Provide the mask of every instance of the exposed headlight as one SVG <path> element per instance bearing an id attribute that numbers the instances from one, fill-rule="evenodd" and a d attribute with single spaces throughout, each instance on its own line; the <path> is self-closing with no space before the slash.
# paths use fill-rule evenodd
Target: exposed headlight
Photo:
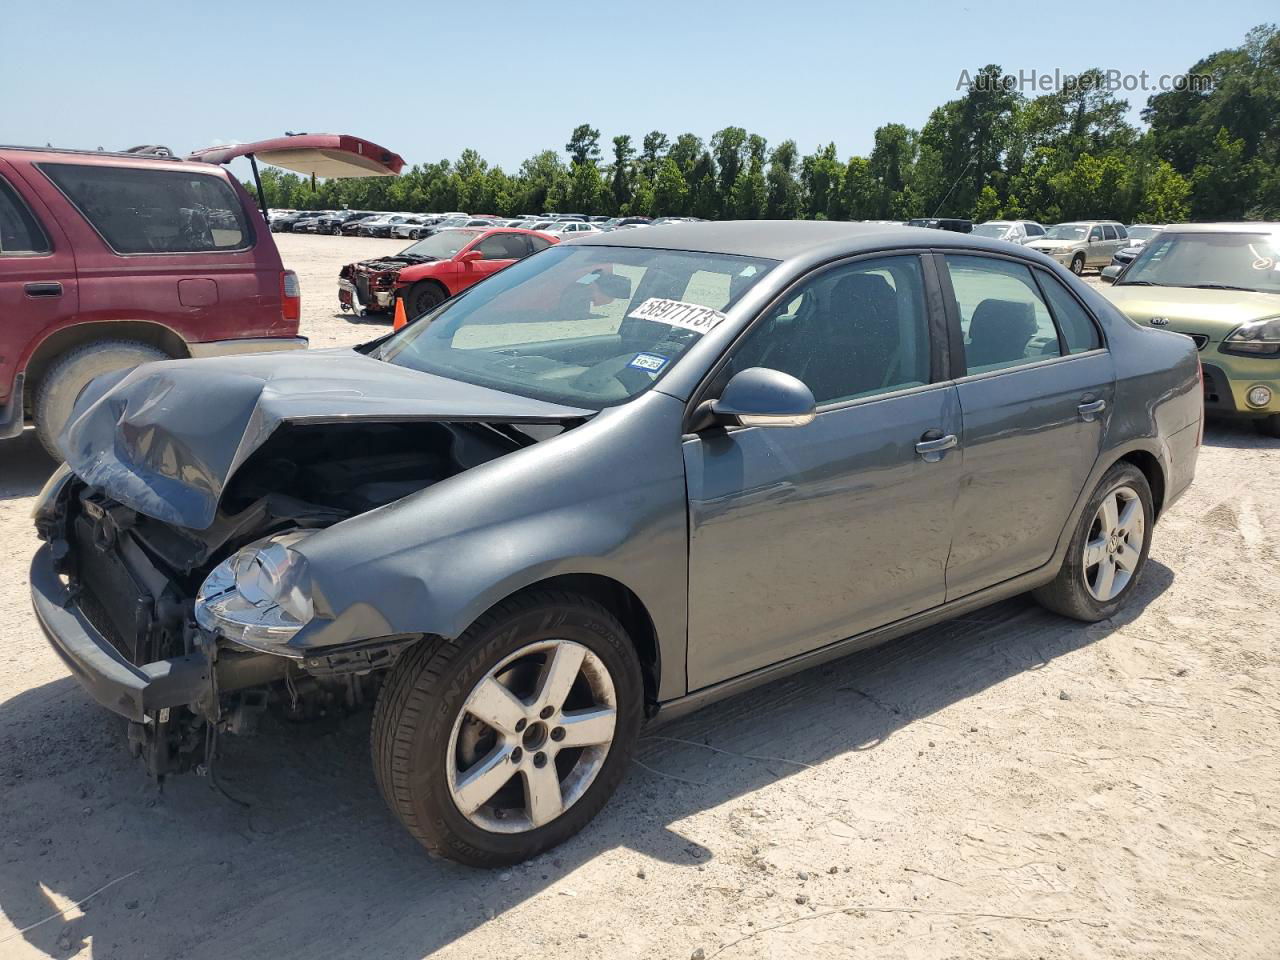
<path id="1" fill-rule="evenodd" d="M 1226 352 L 1250 355 L 1280 355 L 1280 317 L 1272 317 L 1249 322 L 1239 327 L 1223 341 L 1222 349 Z"/>
<path id="2" fill-rule="evenodd" d="M 314 616 L 306 558 L 290 548 L 318 531 L 306 530 L 271 537 L 246 546 L 217 566 L 208 576 L 197 593 L 195 615 L 200 626 L 253 649 L 297 658 L 301 656 L 284 646 Z"/>

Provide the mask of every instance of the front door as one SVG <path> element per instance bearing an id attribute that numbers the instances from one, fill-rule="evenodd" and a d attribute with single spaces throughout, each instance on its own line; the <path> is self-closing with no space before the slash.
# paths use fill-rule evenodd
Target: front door
<path id="1" fill-rule="evenodd" d="M 1049 559 L 1100 452 L 1114 394 L 1113 364 L 1095 324 L 1076 297 L 1050 273 L 1012 260 L 988 256 L 946 254 L 940 267 L 958 339 L 955 352 L 964 356 L 964 374 L 956 382 L 963 419 L 963 468 L 955 514 L 955 537 L 947 570 L 947 599 L 955 599 L 1044 565 Z"/>
<path id="2" fill-rule="evenodd" d="M 815 420 L 806 426 L 733 428 L 686 438 L 684 447 L 689 499 L 690 545 L 688 683 L 691 690 L 815 649 L 942 603 L 945 593 L 945 563 L 951 543 L 951 512 L 961 466 L 957 451 L 949 448 L 961 427 L 955 386 L 943 380 L 934 356 L 920 257 L 904 255 L 848 262 L 825 270 L 794 288 L 736 344 L 725 368 L 717 374 L 713 395 L 733 373 L 751 367 L 770 367 L 796 376 L 811 388 L 819 407 Z"/>

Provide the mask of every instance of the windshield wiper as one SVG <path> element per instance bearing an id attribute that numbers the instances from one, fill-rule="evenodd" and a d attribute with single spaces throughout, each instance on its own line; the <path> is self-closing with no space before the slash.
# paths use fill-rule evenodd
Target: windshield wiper
<path id="1" fill-rule="evenodd" d="M 1134 285 L 1157 286 L 1169 286 L 1166 284 L 1157 283 L 1149 280 L 1131 280 L 1127 281 L 1119 280 L 1116 285 Z"/>
<path id="2" fill-rule="evenodd" d="M 1204 283 L 1200 284 L 1193 284 L 1188 286 L 1195 289 L 1208 289 L 1227 290 L 1247 292 L 1262 292 L 1254 288 L 1218 283 Z"/>

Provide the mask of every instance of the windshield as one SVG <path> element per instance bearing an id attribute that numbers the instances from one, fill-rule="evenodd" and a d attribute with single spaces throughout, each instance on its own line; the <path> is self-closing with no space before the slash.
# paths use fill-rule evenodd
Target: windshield
<path id="1" fill-rule="evenodd" d="M 1161 286 L 1223 288 L 1280 294 L 1280 231 L 1252 233 L 1179 233 L 1161 232 L 1149 241 L 1124 274 L 1121 284 L 1148 284 Z"/>
<path id="2" fill-rule="evenodd" d="M 448 259 L 453 257 L 477 235 L 474 231 L 454 230 L 442 230 L 415 243 L 401 251 L 402 255 L 410 255 L 440 259 Z"/>
<path id="3" fill-rule="evenodd" d="M 971 231 L 973 235 L 994 238 L 1002 238 L 1006 235 L 1010 228 L 1010 224 L 1006 223 L 992 222 L 975 226 Z"/>
<path id="4" fill-rule="evenodd" d="M 397 365 L 543 400 L 596 409 L 626 401 L 649 387 L 705 333 L 723 319 L 723 313 L 774 265 L 774 261 L 746 257 L 641 248 L 569 245 L 550 249 L 515 264 L 389 338 L 374 355 Z"/>
<path id="5" fill-rule="evenodd" d="M 1146 241 L 1161 231 L 1158 227 L 1142 226 L 1134 226 L 1128 228 L 1127 232 L 1129 240 L 1142 241 Z"/>
<path id="6" fill-rule="evenodd" d="M 1081 224 L 1069 223 L 1064 223 L 1048 227 L 1044 238 L 1052 240 L 1068 240 L 1075 241 L 1084 239 L 1087 232 L 1087 227 Z"/>

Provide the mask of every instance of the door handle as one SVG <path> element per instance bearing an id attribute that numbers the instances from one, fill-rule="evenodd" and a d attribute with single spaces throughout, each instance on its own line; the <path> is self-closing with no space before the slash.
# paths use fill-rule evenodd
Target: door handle
<path id="1" fill-rule="evenodd" d="M 958 436 L 951 434 L 937 437 L 938 431 L 930 431 L 915 445 L 915 449 L 925 462 L 937 462 L 941 460 L 946 450 L 957 447 L 959 443 Z"/>
<path id="2" fill-rule="evenodd" d="M 1094 401 L 1082 403 L 1077 408 L 1081 419 L 1085 422 L 1094 422 L 1097 418 L 1098 414 L 1102 413 L 1106 407 L 1106 400 L 1099 399 Z"/>
<path id="3" fill-rule="evenodd" d="M 60 297 L 64 291 L 61 282 L 54 282 L 29 282 L 24 285 L 24 292 L 28 297 L 37 298 L 45 298 Z"/>

